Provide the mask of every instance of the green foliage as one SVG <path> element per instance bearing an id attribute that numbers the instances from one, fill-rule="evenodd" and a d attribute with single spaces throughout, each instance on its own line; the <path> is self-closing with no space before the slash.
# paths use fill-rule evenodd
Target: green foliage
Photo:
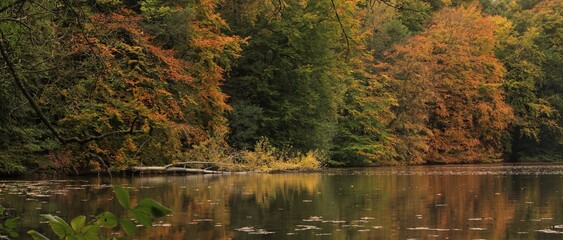
<path id="1" fill-rule="evenodd" d="M 425 23 L 430 19 L 432 15 L 431 8 L 430 4 L 425 1 L 415 0 L 403 0 L 399 2 L 400 8 L 405 10 L 400 12 L 399 13 L 398 20 L 412 32 L 418 32 L 423 30 Z"/>
<path id="2" fill-rule="evenodd" d="M 6 208 L 1 205 L 0 206 L 0 237 L 3 237 L 4 234 L 6 234 L 10 237 L 15 238 L 17 238 L 19 234 L 15 231 L 19 217 L 9 217 L 5 214 Z"/>
<path id="3" fill-rule="evenodd" d="M 119 204 L 123 207 L 127 209 L 130 207 L 130 197 L 128 193 L 123 187 L 117 186 L 115 188 L 114 186 L 114 191 L 118 200 Z"/>
<path id="4" fill-rule="evenodd" d="M 231 146 L 238 149 L 251 149 L 259 139 L 258 131 L 260 130 L 264 117 L 262 108 L 242 100 L 241 100 L 233 104 L 233 110 L 228 113 L 229 125 L 231 132 L 228 137 L 228 141 Z"/>
<path id="5" fill-rule="evenodd" d="M 174 13 L 174 9 L 168 6 L 163 6 L 163 2 L 158 0 L 143 0 L 145 1 L 141 1 L 141 11 L 144 17 L 150 20 L 161 20 L 166 17 Z"/>
<path id="6" fill-rule="evenodd" d="M 275 147 L 292 147 L 297 150 L 305 152 L 317 149 L 325 153 L 331 148 L 337 122 L 337 110 L 342 101 L 342 97 L 346 87 L 344 74 L 347 68 L 344 58 L 344 45 L 342 33 L 329 1 L 313 1 L 293 0 L 284 2 L 283 9 L 278 9 L 276 0 L 261 4 L 256 1 L 248 1 L 243 7 L 257 6 L 263 8 L 251 16 L 239 16 L 235 13 L 226 11 L 232 9 L 227 6 L 224 14 L 231 17 L 227 18 L 235 34 L 247 34 L 250 38 L 242 56 L 233 67 L 224 89 L 231 97 L 230 103 L 237 107 L 229 120 L 235 123 L 231 136 L 244 142 L 237 147 L 249 147 L 253 141 L 262 136 L 267 137 Z M 347 5 L 338 4 L 344 21 L 349 21 L 350 13 Z M 262 117 L 259 121 L 253 116 L 242 111 L 259 111 Z M 252 133 L 240 127 L 239 124 L 252 126 Z"/>
<path id="7" fill-rule="evenodd" d="M 542 159 L 560 159 L 563 153 L 557 149 L 562 149 L 563 129 L 561 114 L 563 110 L 562 99 L 562 64 L 563 54 L 560 33 L 562 19 L 563 5 L 560 1 L 546 1 L 517 2 L 503 1 L 489 3 L 490 9 L 504 9 L 497 12 L 507 18 L 497 17 L 499 41 L 496 46 L 496 54 L 500 57 L 507 68 L 506 83 L 504 87 L 508 97 L 508 101 L 514 109 L 516 120 L 512 128 L 511 156 L 513 160 Z"/>
<path id="8" fill-rule="evenodd" d="M 334 140 L 336 146 L 332 152 L 332 160 L 328 164 L 337 165 L 360 166 L 374 163 L 379 164 L 394 164 L 392 153 L 392 143 L 387 128 L 388 121 L 393 114 L 391 107 L 396 104 L 393 97 L 384 91 L 384 82 L 369 78 L 362 80 L 358 80 L 351 90 L 346 94 L 345 105 L 341 111 L 339 123 L 339 131 Z"/>
<path id="9" fill-rule="evenodd" d="M 71 220 L 70 224 L 60 217 L 49 214 L 41 215 L 47 219 L 52 230 L 61 240 L 71 240 L 78 239 L 89 240 L 116 239 L 116 236 L 106 237 L 101 229 L 106 229 L 110 230 L 114 233 L 120 229 L 128 236 L 134 235 L 136 231 L 136 225 L 130 218 L 119 218 L 110 212 L 105 212 L 95 217 L 95 221 L 87 222 L 86 216 L 82 215 L 78 216 Z M 154 219 L 166 216 L 172 212 L 170 209 L 151 199 L 147 198 L 138 202 L 136 207 L 131 208 L 130 197 L 128 192 L 122 186 L 114 186 L 114 191 L 120 205 L 137 221 L 146 227 L 152 226 Z M 47 240 L 48 238 L 33 229 L 27 232 L 35 240 Z M 123 235 L 120 239 L 126 239 Z"/>

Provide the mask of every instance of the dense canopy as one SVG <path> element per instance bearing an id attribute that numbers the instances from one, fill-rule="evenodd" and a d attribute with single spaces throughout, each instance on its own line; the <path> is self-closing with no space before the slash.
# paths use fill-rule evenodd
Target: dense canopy
<path id="1" fill-rule="evenodd" d="M 63 172 L 103 169 L 121 169 L 141 165 L 161 165 L 188 160 L 221 161 L 233 164 L 251 161 L 264 161 L 260 153 L 287 161 L 294 156 L 314 156 L 327 165 L 348 165 L 494 162 L 499 161 L 555 161 L 563 159 L 562 111 L 563 65 L 562 31 L 563 2 L 556 0 L 325 0 L 88 0 L 5 0 L 0 6 L 0 173 L 20 173 L 32 170 Z"/>

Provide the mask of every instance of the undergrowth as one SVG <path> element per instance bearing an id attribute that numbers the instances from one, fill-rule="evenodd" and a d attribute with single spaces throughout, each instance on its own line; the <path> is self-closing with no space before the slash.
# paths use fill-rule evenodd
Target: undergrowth
<path id="1" fill-rule="evenodd" d="M 243 171 L 266 172 L 299 171 L 313 171 L 321 169 L 322 154 L 317 151 L 310 151 L 306 153 L 288 151 L 279 149 L 271 145 L 267 138 L 261 138 L 255 145 L 254 150 L 233 150 L 227 147 L 223 142 L 211 139 L 197 146 L 185 154 L 187 161 L 206 162 L 211 162 L 216 163 L 220 170 L 227 171 Z"/>

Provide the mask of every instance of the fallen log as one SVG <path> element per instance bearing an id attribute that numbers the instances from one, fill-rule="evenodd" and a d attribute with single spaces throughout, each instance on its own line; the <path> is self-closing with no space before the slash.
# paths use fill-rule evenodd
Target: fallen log
<path id="1" fill-rule="evenodd" d="M 196 161 L 188 161 L 186 162 L 181 162 L 169 164 L 165 166 L 139 166 L 131 167 L 129 171 L 136 172 L 141 172 L 164 173 L 180 173 L 203 174 L 230 174 L 231 172 L 224 171 L 210 170 L 211 169 L 217 169 L 219 164 L 223 163 L 208 162 Z M 199 168 L 193 167 L 195 165 L 202 166 Z"/>
<path id="2" fill-rule="evenodd" d="M 148 166 L 146 167 L 133 167 L 129 169 L 133 172 L 160 172 L 165 173 L 163 172 L 178 173 L 190 173 L 211 174 L 230 174 L 230 172 L 203 169 L 191 168 L 186 168 L 180 167 L 166 166 L 160 167 L 162 166 Z"/>

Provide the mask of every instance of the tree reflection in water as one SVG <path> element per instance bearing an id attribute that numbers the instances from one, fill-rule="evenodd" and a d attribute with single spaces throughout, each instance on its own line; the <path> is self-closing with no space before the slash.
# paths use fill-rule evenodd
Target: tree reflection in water
<path id="1" fill-rule="evenodd" d="M 557 226 L 563 224 L 562 204 L 563 180 L 562 167 L 557 165 L 509 169 L 493 165 L 488 167 L 478 166 L 435 166 L 364 169 L 357 171 L 332 171 L 324 173 L 290 174 L 259 174 L 212 176 L 157 176 L 113 179 L 113 183 L 129 187 L 133 202 L 148 196 L 173 209 L 173 214 L 164 218 L 152 228 L 140 232 L 140 239 L 305 239 L 319 238 L 342 239 L 403 239 L 407 238 L 494 239 L 551 239 L 563 236 Z M 37 215 L 43 213 L 54 213 L 69 219 L 77 215 L 87 213 L 94 215 L 106 210 L 119 211 L 111 190 L 101 179 L 85 179 L 81 181 L 0 181 L 0 202 L 22 216 L 20 232 L 33 228 L 47 232 L 47 224 L 38 224 L 41 220 Z"/>

